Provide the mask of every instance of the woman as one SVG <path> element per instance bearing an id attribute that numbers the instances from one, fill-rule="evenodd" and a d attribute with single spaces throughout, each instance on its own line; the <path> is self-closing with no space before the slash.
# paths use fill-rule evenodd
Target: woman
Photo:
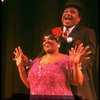
<path id="1" fill-rule="evenodd" d="M 32 64 L 28 72 L 28 76 L 27 74 L 24 66 L 23 53 L 20 47 L 16 48 L 15 49 L 14 53 L 15 57 L 14 60 L 16 61 L 16 65 L 17 65 L 20 76 L 20 77 L 22 81 L 28 89 L 29 87 L 30 89 L 30 94 L 33 95 L 47 95 L 68 96 L 73 96 L 72 92 L 70 88 L 70 84 L 76 85 L 77 86 L 82 85 L 84 75 L 83 77 L 83 75 L 80 68 L 80 62 L 84 59 L 88 59 L 90 58 L 86 56 L 91 53 L 89 52 L 85 52 L 87 51 L 89 47 L 84 48 L 82 43 L 78 47 L 72 48 L 69 52 L 69 56 L 61 53 L 59 52 L 60 44 L 61 46 L 60 42 L 59 38 L 58 38 L 54 35 L 53 34 L 49 34 L 49 35 L 44 36 L 43 44 L 43 48 L 45 52 L 45 54 L 39 57 L 38 57 L 32 61 Z"/>

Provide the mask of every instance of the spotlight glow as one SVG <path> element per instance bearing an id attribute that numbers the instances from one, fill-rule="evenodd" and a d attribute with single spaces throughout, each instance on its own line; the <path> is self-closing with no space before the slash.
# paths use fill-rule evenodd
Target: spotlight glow
<path id="1" fill-rule="evenodd" d="M 1 0 L 1 2 L 4 2 L 4 0 Z"/>

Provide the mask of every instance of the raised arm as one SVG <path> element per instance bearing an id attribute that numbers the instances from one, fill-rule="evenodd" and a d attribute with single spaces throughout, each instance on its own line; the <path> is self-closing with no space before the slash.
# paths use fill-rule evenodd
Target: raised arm
<path id="1" fill-rule="evenodd" d="M 17 48 L 16 47 L 14 52 L 13 52 L 15 56 L 16 57 L 12 59 L 16 61 L 16 65 L 17 65 L 20 77 L 22 81 L 28 89 L 29 88 L 30 88 L 29 82 L 27 80 L 27 74 L 24 66 L 23 53 L 20 47 Z"/>
<path id="2" fill-rule="evenodd" d="M 20 53 L 22 56 L 24 66 L 26 66 L 26 67 L 31 65 L 32 62 L 30 60 L 23 52 L 21 48 L 19 46 Z"/>
<path id="3" fill-rule="evenodd" d="M 89 46 L 85 47 L 84 48 L 82 42 L 78 47 L 72 48 L 71 49 L 69 52 L 70 60 L 70 64 L 72 65 L 73 69 L 73 84 L 75 85 L 79 85 L 77 86 L 82 85 L 83 81 L 83 77 L 84 77 L 80 67 L 81 62 L 84 60 L 88 60 L 89 59 L 88 55 L 92 52 L 87 52 L 87 51 L 89 48 Z"/>

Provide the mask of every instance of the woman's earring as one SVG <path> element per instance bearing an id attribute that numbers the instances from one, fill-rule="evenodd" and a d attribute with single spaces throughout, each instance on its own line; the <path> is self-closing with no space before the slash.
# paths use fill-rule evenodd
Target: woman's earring
<path id="1" fill-rule="evenodd" d="M 58 44 L 58 48 L 60 48 L 60 44 Z"/>

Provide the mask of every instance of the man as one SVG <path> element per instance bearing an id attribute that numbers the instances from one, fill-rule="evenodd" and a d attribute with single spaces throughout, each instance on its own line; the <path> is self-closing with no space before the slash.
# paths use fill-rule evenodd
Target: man
<path id="1" fill-rule="evenodd" d="M 74 95 L 78 96 L 82 98 L 82 100 L 95 100 L 96 98 L 95 92 L 93 84 L 92 75 L 92 67 L 96 67 L 92 65 L 94 65 L 95 58 L 96 40 L 95 33 L 92 29 L 85 27 L 81 25 L 82 19 L 83 8 L 82 7 L 80 3 L 74 2 L 68 2 L 65 6 L 64 12 L 63 12 L 62 16 L 63 32 L 64 34 L 65 29 L 63 28 L 69 29 L 70 31 L 66 37 L 64 37 L 64 35 L 61 36 L 65 38 L 65 40 L 67 40 L 69 36 L 70 37 L 72 38 L 72 42 L 70 44 L 68 41 L 61 43 L 63 44 L 62 47 L 63 45 L 63 50 L 61 50 L 62 52 L 67 53 L 68 53 L 68 51 L 72 46 L 77 45 L 78 45 L 82 42 L 84 45 L 85 46 L 89 46 L 92 53 L 90 56 L 90 60 L 85 61 L 81 62 L 81 67 L 80 67 L 84 75 L 84 78 L 83 85 L 78 87 L 72 87 L 72 88 Z M 68 48 L 69 46 L 69 49 Z"/>
<path id="2" fill-rule="evenodd" d="M 74 2 L 68 2 L 64 7 L 64 11 L 62 15 L 62 24 L 63 24 L 61 28 L 62 28 L 63 32 L 61 38 L 62 36 L 62 42 L 61 47 L 62 45 L 61 49 L 63 46 L 63 49 L 59 50 L 63 53 L 67 53 L 68 55 L 68 50 L 69 52 L 70 48 L 76 45 L 80 45 L 78 44 L 83 43 L 84 46 L 89 46 L 90 48 L 89 50 L 92 52 L 90 56 L 90 60 L 83 61 L 82 60 L 81 65 L 80 67 L 82 71 L 84 76 L 84 80 L 82 86 L 74 87 L 73 85 L 72 88 L 73 94 L 76 96 L 81 97 L 82 100 L 96 100 L 96 96 L 93 84 L 92 73 L 92 68 L 94 64 L 96 51 L 95 48 L 96 50 L 96 39 L 94 30 L 91 29 L 81 25 L 81 23 L 83 19 L 82 20 L 83 9 L 80 3 L 77 3 L 76 1 Z M 28 62 L 28 61 L 27 57 L 24 54 L 24 59 L 26 64 L 26 60 Z M 70 30 L 68 34 L 67 30 Z M 25 65 L 30 65 L 27 62 L 27 64 Z M 49 32 L 48 30 L 47 32 Z"/>

